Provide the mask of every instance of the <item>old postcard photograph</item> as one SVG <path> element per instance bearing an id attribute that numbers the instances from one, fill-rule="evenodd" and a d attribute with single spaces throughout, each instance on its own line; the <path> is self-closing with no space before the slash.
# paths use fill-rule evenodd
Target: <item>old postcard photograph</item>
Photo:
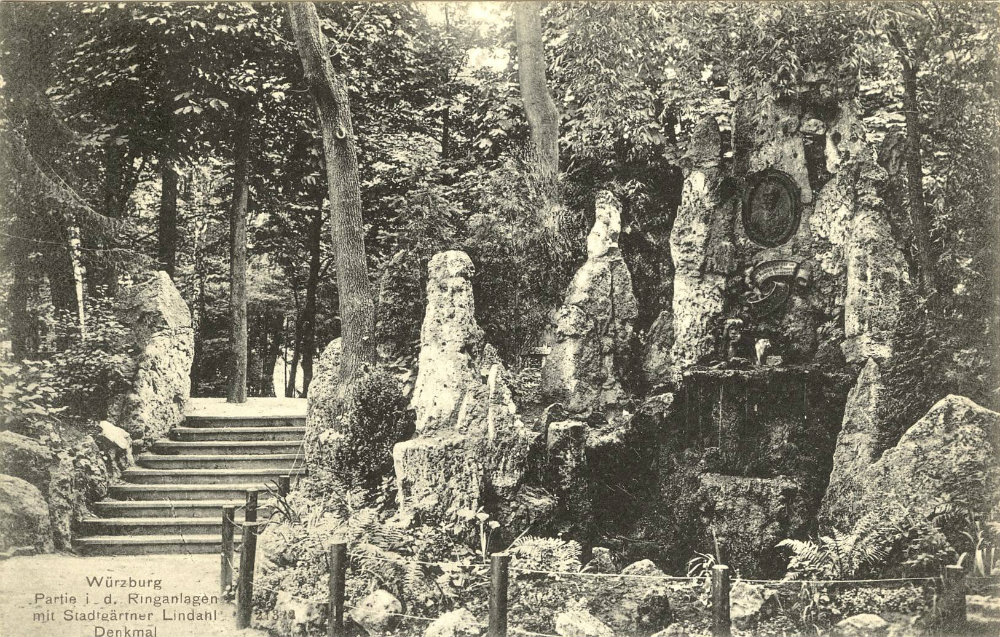
<path id="1" fill-rule="evenodd" d="M 928 637 L 1000 635 L 1000 3 L 976 1 L 779 1 L 49 2 L 0 0 L 0 637 Z"/>

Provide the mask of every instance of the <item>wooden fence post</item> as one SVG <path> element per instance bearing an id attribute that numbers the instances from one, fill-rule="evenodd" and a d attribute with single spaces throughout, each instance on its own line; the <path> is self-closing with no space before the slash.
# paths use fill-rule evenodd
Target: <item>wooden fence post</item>
<path id="1" fill-rule="evenodd" d="M 237 628 L 246 628 L 250 626 L 252 611 L 253 580 L 255 564 L 257 507 L 257 492 L 254 488 L 246 491 L 246 501 L 243 530 L 241 538 L 241 546 L 240 565 L 238 577 L 237 602 Z"/>
<path id="2" fill-rule="evenodd" d="M 713 622 L 712 633 L 713 637 L 731 637 L 730 598 L 730 578 L 728 566 L 722 565 L 717 565 L 712 567 L 712 602 Z"/>
<path id="3" fill-rule="evenodd" d="M 280 476 L 278 479 L 278 494 L 280 497 L 284 497 L 288 495 L 290 491 L 290 476 Z"/>
<path id="4" fill-rule="evenodd" d="M 964 635 L 967 631 L 965 572 L 961 566 L 951 565 L 945 567 L 943 578 L 943 589 L 941 601 L 941 635 Z"/>
<path id="5" fill-rule="evenodd" d="M 348 557 L 346 544 L 338 543 L 330 546 L 329 555 L 330 570 L 329 575 L 329 590 L 328 637 L 341 637 L 345 636 L 344 623 L 344 615 L 346 570 Z"/>
<path id="6" fill-rule="evenodd" d="M 489 602 L 489 620 L 487 637 L 507 637 L 508 591 L 508 569 L 511 556 L 507 554 L 498 553 L 491 555 Z"/>
<path id="7" fill-rule="evenodd" d="M 232 560 L 234 552 L 234 526 L 235 506 L 222 506 L 221 556 L 221 564 L 220 589 L 223 594 L 228 590 L 232 583 L 233 570 L 232 567 Z"/>

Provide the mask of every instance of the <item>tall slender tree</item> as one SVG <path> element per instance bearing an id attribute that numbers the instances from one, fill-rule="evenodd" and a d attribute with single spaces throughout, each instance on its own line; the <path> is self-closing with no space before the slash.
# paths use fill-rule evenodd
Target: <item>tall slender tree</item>
<path id="1" fill-rule="evenodd" d="M 247 342 L 247 223 L 246 218 L 249 193 L 249 177 L 252 125 L 250 102 L 244 100 L 237 106 L 236 125 L 234 133 L 234 153 L 233 190 L 230 214 L 230 332 L 229 378 L 227 389 L 227 403 L 244 403 L 247 397 L 247 367 L 248 363 Z"/>
<path id="2" fill-rule="evenodd" d="M 542 3 L 534 1 L 513 2 L 518 62 L 518 75 L 523 104 L 529 124 L 532 149 L 538 168 L 544 177 L 553 178 L 558 172 L 558 161 L 559 115 L 547 85 L 540 8 Z"/>
<path id="3" fill-rule="evenodd" d="M 290 21 L 308 85 L 318 113 L 322 133 L 331 211 L 331 223 L 334 242 L 341 325 L 342 353 L 340 369 L 341 392 L 348 390 L 359 378 L 366 364 L 374 361 L 374 301 L 367 269 L 356 149 L 347 89 L 344 79 L 335 72 L 327 54 L 327 44 L 315 6 L 308 2 L 287 4 Z"/>

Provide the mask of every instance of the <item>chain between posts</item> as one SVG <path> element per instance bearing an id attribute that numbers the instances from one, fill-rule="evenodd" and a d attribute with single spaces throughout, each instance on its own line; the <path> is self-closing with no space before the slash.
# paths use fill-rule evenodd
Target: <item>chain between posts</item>
<path id="1" fill-rule="evenodd" d="M 678 577 L 663 575 L 641 575 L 524 569 L 510 566 L 511 554 L 497 553 L 490 556 L 489 606 L 488 637 L 508 637 L 509 633 L 546 637 L 553 636 L 508 626 L 509 571 L 567 577 L 622 578 L 668 581 L 704 581 L 705 577 Z M 345 599 L 347 564 L 352 557 L 404 564 L 412 564 L 443 568 L 467 567 L 471 565 L 458 562 L 437 562 L 367 555 L 349 554 L 345 543 L 330 544 L 328 556 L 330 566 L 327 599 L 312 599 L 290 596 L 294 600 L 315 604 L 328 604 L 327 637 L 345 637 L 344 613 L 350 610 Z M 853 580 L 737 580 L 737 582 L 771 585 L 809 584 L 816 585 L 940 581 L 944 587 L 939 606 L 939 619 L 950 634 L 962 634 L 967 625 L 965 603 L 966 578 L 962 567 L 948 566 L 941 578 L 926 577 Z M 256 516 L 257 510 L 256 491 L 248 491 L 238 584 L 237 625 L 241 628 L 249 626 L 257 532 Z M 711 569 L 712 621 L 712 637 L 731 637 L 730 595 L 731 591 L 730 571 L 727 565 L 716 565 Z M 230 534 L 235 526 L 233 518 L 234 507 L 223 507 L 222 589 L 227 589 L 226 572 L 232 577 L 231 538 L 227 553 L 225 537 L 228 527 Z M 388 613 L 395 616 L 420 621 L 434 621 L 434 618 L 404 613 Z M 261 586 L 258 588 L 277 594 L 277 590 Z M 973 580 L 994 578 L 967 578 Z"/>

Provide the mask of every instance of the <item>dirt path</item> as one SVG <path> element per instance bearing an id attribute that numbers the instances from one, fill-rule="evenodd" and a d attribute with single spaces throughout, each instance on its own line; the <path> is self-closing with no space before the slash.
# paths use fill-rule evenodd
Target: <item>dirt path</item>
<path id="1" fill-rule="evenodd" d="M 218 599 L 218 555 L 168 555 L 101 557 L 80 557 L 69 555 L 44 555 L 10 559 L 0 563 L 0 637 L 264 637 L 266 633 L 252 629 L 238 630 L 235 626 L 234 605 Z M 113 580 L 111 588 L 107 586 L 109 577 Z M 123 618 L 122 613 L 134 614 Z"/>

